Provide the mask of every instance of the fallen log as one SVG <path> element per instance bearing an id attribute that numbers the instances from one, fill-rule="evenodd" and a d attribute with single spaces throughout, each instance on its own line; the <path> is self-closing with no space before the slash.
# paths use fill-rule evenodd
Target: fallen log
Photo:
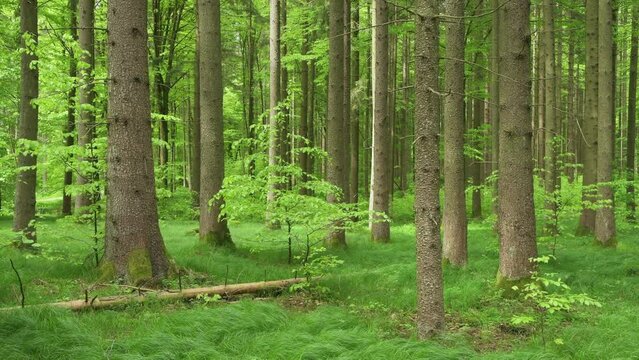
<path id="1" fill-rule="evenodd" d="M 305 281 L 304 277 L 291 279 L 235 284 L 223 285 L 208 287 L 184 289 L 181 291 L 160 291 L 132 296 L 133 295 L 125 295 L 89 298 L 89 296 L 84 299 L 27 306 L 27 307 L 40 306 L 48 306 L 68 309 L 76 311 L 87 309 L 100 309 L 132 303 L 141 303 L 152 299 L 163 300 L 181 300 L 192 299 L 202 295 L 219 295 L 223 297 L 227 297 L 235 295 L 255 293 L 260 291 L 280 289 Z M 3 308 L 2 310 L 18 309 L 21 307 Z"/>

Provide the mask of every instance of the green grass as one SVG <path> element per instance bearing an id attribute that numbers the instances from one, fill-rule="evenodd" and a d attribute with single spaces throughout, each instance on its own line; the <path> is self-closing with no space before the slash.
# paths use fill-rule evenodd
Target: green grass
<path id="1" fill-rule="evenodd" d="M 150 303 L 107 310 L 76 313 L 45 308 L 35 308 L 0 312 L 0 359 L 415 359 L 556 359 L 638 359 L 639 289 L 639 240 L 635 235 L 637 228 L 621 225 L 618 249 L 603 249 L 594 245 L 591 238 L 565 235 L 560 238 L 556 262 L 543 267 L 543 271 L 559 273 L 576 292 L 585 292 L 603 303 L 603 308 L 581 308 L 570 314 L 554 316 L 546 332 L 547 344 L 543 345 L 539 332 L 518 332 L 509 325 L 510 318 L 523 310 L 519 301 L 501 299 L 493 288 L 498 261 L 498 243 L 488 223 L 471 223 L 469 230 L 469 266 L 464 269 L 445 268 L 445 291 L 448 331 L 438 339 L 422 342 L 416 340 L 414 323 L 415 297 L 414 227 L 410 224 L 394 226 L 391 244 L 372 244 L 365 230 L 349 234 L 349 248 L 333 252 L 345 262 L 322 283 L 330 290 L 330 297 L 318 300 L 299 295 L 287 295 L 272 299 L 242 299 L 234 302 Z M 0 307 L 16 306 L 19 296 L 15 275 L 9 265 L 9 258 L 13 259 L 25 282 L 27 305 L 66 299 L 84 298 L 84 289 L 97 280 L 92 260 L 90 227 L 65 220 L 48 219 L 40 224 L 39 239 L 44 249 L 41 255 L 24 254 L 7 246 L 0 248 Z M 286 243 L 272 241 L 279 233 L 264 229 L 261 224 L 233 224 L 232 229 L 238 251 L 216 250 L 197 244 L 195 221 L 162 221 L 162 229 L 169 253 L 177 264 L 193 272 L 183 278 L 185 286 L 267 280 L 292 277 L 294 267 L 287 264 Z M 0 220 L 0 244 L 11 237 L 9 220 Z M 91 290 L 91 296 L 125 291 L 111 286 Z M 549 254 L 548 244 L 539 243 L 540 254 Z M 564 345 L 553 344 L 554 338 L 562 338 Z"/>

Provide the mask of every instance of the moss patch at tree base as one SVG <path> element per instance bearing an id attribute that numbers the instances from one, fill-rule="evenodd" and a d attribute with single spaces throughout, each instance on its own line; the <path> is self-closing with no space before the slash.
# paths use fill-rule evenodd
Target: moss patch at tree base
<path id="1" fill-rule="evenodd" d="M 222 234 L 214 232 L 209 232 L 209 233 L 200 237 L 201 242 L 212 246 L 219 247 L 223 247 L 231 249 L 235 249 L 235 245 L 231 239 L 230 234 L 226 233 Z"/>
<path id="2" fill-rule="evenodd" d="M 518 279 L 510 279 L 504 276 L 498 271 L 495 286 L 497 289 L 502 290 L 502 297 L 507 298 L 515 298 L 521 293 L 512 288 L 515 287 L 522 289 L 524 286 L 532 281 L 531 277 L 526 277 Z"/>

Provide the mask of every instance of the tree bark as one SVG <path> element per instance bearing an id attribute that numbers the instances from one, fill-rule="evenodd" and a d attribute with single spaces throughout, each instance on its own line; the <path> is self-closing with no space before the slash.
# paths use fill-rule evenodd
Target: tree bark
<path id="1" fill-rule="evenodd" d="M 447 15 L 459 18 L 459 20 L 452 20 L 446 24 L 447 40 L 445 78 L 444 92 L 448 94 L 444 100 L 444 188 L 443 237 L 443 259 L 456 267 L 464 267 L 467 262 L 467 226 L 464 167 L 464 65 L 463 61 L 465 44 L 464 5 L 464 0 L 447 0 L 445 4 Z"/>
<path id="2" fill-rule="evenodd" d="M 388 6 L 385 0 L 373 0 L 373 37 L 372 52 L 373 118 L 372 153 L 370 207 L 371 215 L 370 219 L 371 239 L 376 242 L 390 242 L 390 225 L 389 221 L 383 221 L 384 217 L 378 213 L 388 216 L 390 208 L 390 197 L 392 189 L 392 139 L 391 122 L 389 116 L 388 86 L 389 64 Z"/>
<path id="3" fill-rule="evenodd" d="M 417 325 L 418 335 L 422 340 L 431 337 L 444 329 L 444 302 L 443 295 L 442 254 L 440 238 L 440 215 L 439 182 L 440 173 L 439 142 L 440 133 L 439 102 L 437 91 L 439 87 L 439 22 L 436 16 L 439 12 L 440 0 L 417 0 L 415 4 L 417 15 L 416 23 L 415 66 L 415 136 L 415 209 L 417 276 Z"/>
<path id="4" fill-rule="evenodd" d="M 595 235 L 598 242 L 604 246 L 615 246 L 614 192 L 611 183 L 613 179 L 614 149 L 614 110 L 613 60 L 614 56 L 613 47 L 612 5 L 610 0 L 599 0 L 598 39 L 599 58 L 598 65 L 598 82 L 599 86 L 598 97 L 598 127 L 597 176 L 599 200 L 603 202 L 603 206 L 599 206 L 596 211 L 595 224 Z"/>
<path id="5" fill-rule="evenodd" d="M 637 103 L 637 81 L 639 42 L 639 6 L 634 4 L 632 16 L 632 28 L 629 79 L 628 106 L 628 143 L 626 167 L 628 185 L 626 190 L 628 198 L 627 205 L 628 214 L 626 218 L 630 221 L 636 221 L 636 203 L 634 182 L 636 169 L 635 168 L 636 141 L 637 135 L 636 123 Z"/>
<path id="6" fill-rule="evenodd" d="M 500 59 L 500 110 L 499 217 L 500 259 L 497 281 L 498 286 L 510 289 L 512 282 L 529 278 L 535 265 L 528 259 L 537 257 L 535 226 L 535 218 L 533 188 L 533 166 L 531 146 L 533 133 L 531 123 L 530 97 L 531 93 L 530 42 L 531 35 L 529 27 L 530 15 L 530 0 L 514 0 L 504 4 L 500 10 L 500 21 L 502 28 L 500 43 L 501 54 Z"/>
<path id="7" fill-rule="evenodd" d="M 595 227 L 595 212 L 592 206 L 596 201 L 596 189 L 593 188 L 597 181 L 598 127 L 598 53 L 598 2 L 594 0 L 586 0 L 586 45 L 585 114 L 582 128 L 584 140 L 583 157 L 582 202 L 584 203 L 577 230 L 577 235 L 584 235 L 594 233 Z"/>
<path id="8" fill-rule="evenodd" d="M 491 46 L 491 60 L 490 64 L 491 70 L 489 90 L 490 96 L 490 103 L 489 107 L 491 130 L 491 172 L 495 173 L 498 169 L 499 159 L 499 104 L 500 100 L 499 81 L 499 63 L 500 49 L 499 36 L 500 32 L 499 11 L 494 11 L 492 15 Z M 496 10 L 499 6 L 499 0 L 491 0 L 492 8 Z M 498 194 L 498 190 L 497 181 L 495 181 L 493 189 L 495 199 Z M 494 200 L 494 212 L 498 214 L 497 206 L 498 202 Z"/>
<path id="9" fill-rule="evenodd" d="M 139 283 L 151 280 L 156 281 L 168 276 L 169 264 L 158 221 L 151 136 L 151 112 L 147 44 L 147 1 L 111 0 L 108 5 L 108 68 L 109 78 L 107 172 L 107 201 L 105 235 L 105 254 L 101 265 L 104 276 L 123 278 L 130 283 Z"/>
<path id="10" fill-rule="evenodd" d="M 360 128 L 360 112 L 359 108 L 361 103 L 359 95 L 356 99 L 356 104 L 351 108 L 350 123 L 350 185 L 349 194 L 351 203 L 358 203 L 359 199 L 359 166 Z M 356 89 L 360 80 L 360 55 L 358 43 L 359 39 L 359 29 L 360 25 L 359 8 L 359 0 L 353 0 L 352 8 L 354 9 L 352 17 L 352 41 L 357 45 L 353 47 L 351 78 L 351 86 Z"/>
<path id="11" fill-rule="evenodd" d="M 74 133 L 76 124 L 76 84 L 74 83 L 68 93 L 67 123 L 65 129 L 65 145 L 70 148 L 75 144 L 75 137 Z M 67 192 L 67 188 L 73 184 L 73 171 L 68 165 L 64 172 L 63 194 L 62 215 L 72 215 L 72 196 Z M 71 37 L 74 41 L 78 41 L 78 33 L 77 29 L 78 25 L 77 16 L 77 12 L 78 0 L 69 0 L 68 7 L 70 15 L 69 24 Z M 69 60 L 69 77 L 73 79 L 77 78 L 77 59 L 73 50 L 68 50 Z M 71 155 L 68 155 L 67 161 L 71 161 Z"/>
<path id="12" fill-rule="evenodd" d="M 329 159 L 327 166 L 327 181 L 341 189 L 341 194 L 329 194 L 326 200 L 331 203 L 338 203 L 343 201 L 348 188 L 345 179 L 347 174 L 344 162 L 344 144 L 348 143 L 344 136 L 344 42 L 343 38 L 344 20 L 344 0 L 329 0 L 329 62 L 328 103 L 326 145 Z M 339 222 L 330 230 L 326 241 L 327 245 L 333 247 L 346 247 L 345 233 Z"/>
<path id="13" fill-rule="evenodd" d="M 199 0 L 198 4 L 200 40 L 200 91 L 201 145 L 206 151 L 201 151 L 200 207 L 199 232 L 200 240 L 214 246 L 233 246 L 226 219 L 220 215 L 224 200 L 215 197 L 222 188 L 224 177 L 223 101 L 222 45 L 221 38 L 220 0 Z"/>
<path id="14" fill-rule="evenodd" d="M 200 72 L 199 68 L 200 64 L 200 49 L 201 45 L 200 36 L 200 31 L 196 28 L 196 39 L 194 73 L 194 100 L 192 132 L 192 144 L 191 189 L 194 194 L 194 206 L 199 208 L 201 168 L 201 127 L 200 104 Z M 195 0 L 195 9 L 196 23 L 199 23 L 199 12 L 197 11 L 199 0 Z"/>
<path id="15" fill-rule="evenodd" d="M 343 114 L 343 136 L 345 140 L 344 144 L 350 144 L 351 138 L 350 134 L 351 128 L 351 50 L 352 37 L 351 18 L 351 0 L 344 0 L 344 25 L 343 29 L 344 53 L 344 75 L 343 79 L 344 85 Z M 351 164 L 350 145 L 346 149 L 342 151 L 344 170 L 344 201 L 347 203 L 352 203 L 351 182 L 357 182 L 357 178 L 351 178 Z"/>
<path id="16" fill-rule="evenodd" d="M 20 118 L 17 133 L 17 141 L 38 141 L 38 105 L 32 102 L 39 97 L 39 72 L 37 63 L 38 58 L 35 53 L 38 42 L 38 29 L 37 25 L 38 11 L 37 0 L 20 0 L 20 27 L 22 35 L 21 40 L 21 48 L 27 49 L 21 53 Z M 29 239 L 36 241 L 36 231 L 34 223 L 36 214 L 36 192 L 37 176 L 36 172 L 37 158 L 36 153 L 17 151 L 17 168 L 13 226 L 15 232 L 21 231 Z"/>
<path id="17" fill-rule="evenodd" d="M 544 69 L 545 125 L 544 131 L 545 137 L 544 165 L 545 203 L 545 208 L 547 213 L 545 227 L 551 237 L 558 234 L 557 220 L 558 203 L 559 198 L 557 193 L 558 179 L 557 166 L 558 138 L 558 123 L 556 114 L 557 102 L 557 86 L 555 55 L 554 8 L 554 1 L 548 0 L 544 0 L 543 7 L 543 13 Z"/>
<path id="18" fill-rule="evenodd" d="M 83 155 L 80 161 L 90 163 L 89 171 L 81 171 L 76 181 L 77 185 L 87 187 L 92 181 L 95 174 L 95 169 L 93 169 L 96 160 L 92 153 L 93 140 L 95 135 L 95 89 L 94 85 L 95 55 L 94 27 L 95 21 L 95 0 L 79 0 L 78 4 L 79 22 L 79 43 L 81 51 L 80 60 L 83 64 L 80 69 L 80 79 L 81 83 L 79 101 L 79 120 L 77 125 L 78 139 L 78 144 L 82 151 Z M 76 195 L 75 207 L 77 212 L 86 212 L 86 207 L 93 203 L 93 193 L 85 188 L 81 192 Z"/>
<path id="19" fill-rule="evenodd" d="M 278 105 L 280 100 L 280 79 L 281 70 L 280 53 L 280 7 L 279 0 L 270 0 L 270 28 L 269 45 L 270 77 L 270 84 L 269 88 L 270 94 L 270 101 L 269 105 L 270 109 L 269 116 L 269 142 L 268 161 L 270 169 L 270 175 L 272 178 L 278 176 L 274 168 L 279 164 L 280 134 L 279 130 L 280 126 Z M 267 196 L 267 203 L 271 206 L 275 202 L 278 185 L 271 179 Z M 279 228 L 279 224 L 271 220 L 270 211 L 267 209 L 266 219 L 267 225 L 273 228 Z"/>

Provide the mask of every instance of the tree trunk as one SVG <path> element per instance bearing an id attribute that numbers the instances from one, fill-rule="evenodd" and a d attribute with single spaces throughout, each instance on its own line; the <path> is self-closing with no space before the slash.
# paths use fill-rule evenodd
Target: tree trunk
<path id="1" fill-rule="evenodd" d="M 404 35 L 403 42 L 402 71 L 402 91 L 403 95 L 402 102 L 401 120 L 400 127 L 400 157 L 399 163 L 400 169 L 400 191 L 407 191 L 409 186 L 409 176 L 411 160 L 411 145 L 412 140 L 410 124 L 409 111 L 410 101 L 409 97 L 410 85 L 410 67 L 409 67 L 411 52 L 410 53 L 411 45 L 409 35 Z"/>
<path id="2" fill-rule="evenodd" d="M 192 149 L 191 184 L 191 189 L 194 194 L 194 206 L 199 208 L 201 168 L 201 127 L 200 104 L 200 72 L 199 68 L 201 43 L 200 38 L 200 32 L 196 25 L 196 39 L 194 73 L 194 100 L 192 134 Z M 198 4 L 199 0 L 195 0 L 195 9 L 196 23 L 199 22 Z"/>
<path id="3" fill-rule="evenodd" d="M 348 190 L 347 184 L 345 184 L 346 172 L 344 161 L 344 146 L 347 142 L 344 136 L 344 42 L 343 38 L 344 20 L 344 0 L 329 0 L 329 71 L 328 94 L 327 132 L 326 137 L 328 157 L 327 172 L 327 181 L 341 189 L 342 194 L 330 194 L 326 200 L 331 203 L 342 202 L 344 196 Z M 336 247 L 346 246 L 345 233 L 338 222 L 329 232 L 326 242 L 327 246 Z"/>
<path id="4" fill-rule="evenodd" d="M 558 231 L 557 222 L 558 200 L 559 198 L 556 192 L 558 175 L 557 171 L 558 133 L 559 128 L 556 114 L 557 98 L 555 53 L 554 12 L 554 1 L 548 0 L 544 0 L 543 7 L 543 16 L 544 24 L 543 28 L 544 66 L 544 70 L 545 124 L 544 132 L 545 136 L 544 180 L 545 188 L 545 208 L 547 213 L 545 227 L 547 232 L 552 236 L 557 235 Z"/>
<path id="5" fill-rule="evenodd" d="M 220 216 L 221 208 L 224 204 L 223 199 L 215 197 L 222 187 L 224 178 L 223 100 L 222 55 L 220 9 L 220 0 L 199 0 L 198 6 L 199 18 L 198 26 L 200 33 L 200 87 L 201 145 L 206 151 L 201 151 L 200 207 L 199 232 L 200 240 L 214 246 L 233 246 L 230 233 L 225 218 Z"/>
<path id="6" fill-rule="evenodd" d="M 64 131 L 65 145 L 70 148 L 74 145 L 75 141 L 74 130 L 75 132 L 76 114 L 76 84 L 74 83 L 68 93 L 67 123 Z M 72 215 L 72 196 L 67 192 L 67 188 L 73 184 L 73 173 L 71 167 L 67 166 L 64 173 L 63 194 L 62 215 Z M 77 16 L 77 12 L 78 0 L 69 0 L 68 5 L 70 16 L 69 24 L 71 37 L 74 41 L 78 41 L 78 34 L 77 29 L 78 25 Z M 69 50 L 69 77 L 73 79 L 77 78 L 77 59 L 73 50 Z M 67 161 L 71 161 L 71 155 L 68 155 Z"/>
<path id="7" fill-rule="evenodd" d="M 308 147 L 309 129 L 308 125 L 309 103 L 309 62 L 306 60 L 302 60 L 300 67 L 300 84 L 302 96 L 300 112 L 299 136 L 306 142 L 299 145 L 303 147 Z M 308 174 L 312 174 L 312 171 L 309 167 L 309 157 L 306 151 L 302 151 L 299 156 L 299 162 L 301 170 L 303 171 L 301 180 L 304 184 L 308 179 Z M 305 33 L 301 49 L 301 55 L 306 56 L 308 52 L 309 42 L 306 34 Z M 302 187 L 300 191 L 302 195 L 308 195 L 310 193 L 306 187 Z"/>
<path id="8" fill-rule="evenodd" d="M 502 27 L 500 42 L 500 103 L 500 113 L 499 214 L 500 260 L 497 284 L 505 289 L 510 289 L 512 282 L 529 278 L 535 265 L 528 259 L 537 257 L 533 187 L 533 162 L 531 158 L 531 149 L 532 137 L 530 101 L 531 90 L 529 86 L 531 75 L 530 62 L 530 0 L 517 0 L 508 2 L 500 9 L 500 23 Z"/>
<path id="9" fill-rule="evenodd" d="M 627 190 L 628 197 L 627 206 L 628 213 L 627 220 L 634 222 L 636 219 L 636 205 L 634 181 L 635 179 L 635 165 L 636 143 L 637 132 L 636 127 L 637 99 L 637 81 L 638 61 L 639 39 L 639 5 L 634 5 L 632 17 L 632 32 L 631 43 L 629 88 L 628 103 L 628 144 L 626 168 L 628 185 Z"/>
<path id="10" fill-rule="evenodd" d="M 101 265 L 104 275 L 122 278 L 131 283 L 137 283 L 164 278 L 169 270 L 169 264 L 158 221 L 151 137 L 151 109 L 149 87 L 147 40 L 147 1 L 111 0 L 108 5 L 108 27 L 109 79 L 107 171 L 107 201 L 105 235 L 105 254 Z"/>
<path id="11" fill-rule="evenodd" d="M 578 109 L 576 105 L 578 83 L 575 72 L 575 33 L 571 31 L 569 35 L 568 58 L 568 86 L 567 109 L 567 116 L 566 131 L 567 137 L 566 142 L 567 156 L 564 158 L 565 162 L 565 174 L 568 178 L 569 183 L 573 184 L 576 178 L 577 150 L 577 140 L 578 132 L 577 115 Z M 570 11 L 570 19 L 574 21 L 575 17 L 574 11 Z"/>
<path id="12" fill-rule="evenodd" d="M 472 194 L 471 214 L 474 219 L 482 219 L 482 199 L 481 186 L 483 181 L 481 167 L 481 160 L 477 159 L 472 159 L 470 166 L 470 170 L 472 178 L 472 183 L 474 187 Z M 476 98 L 467 102 L 473 106 L 468 110 L 473 112 L 471 127 L 478 131 L 479 131 L 484 122 L 484 101 Z M 482 84 L 484 84 L 482 66 L 474 66 L 474 92 L 478 94 L 482 92 Z M 474 63 L 478 64 L 482 63 L 482 53 L 477 51 Z M 481 142 L 478 142 L 477 147 L 481 146 Z"/>
<path id="13" fill-rule="evenodd" d="M 280 128 L 278 116 L 279 112 L 278 108 L 280 97 L 280 83 L 281 66 L 280 57 L 280 7 L 279 0 L 270 0 L 270 34 L 269 38 L 270 80 L 270 94 L 269 133 L 269 142 L 268 161 L 270 169 L 269 171 L 272 177 L 278 176 L 274 169 L 279 163 L 278 157 L 280 146 Z M 274 181 L 270 181 L 267 197 L 267 203 L 271 206 L 275 202 L 278 185 Z M 279 228 L 279 224 L 271 220 L 270 211 L 267 209 L 266 219 L 267 225 L 273 228 Z"/>
<path id="14" fill-rule="evenodd" d="M 452 20 L 446 24 L 447 39 L 446 54 L 445 82 L 444 91 L 449 94 L 444 99 L 444 201 L 443 226 L 444 230 L 443 249 L 443 259 L 456 267 L 464 267 L 467 262 L 467 226 L 464 167 L 464 67 L 465 27 L 463 18 L 464 14 L 464 0 L 447 0 L 445 4 L 447 14 L 460 19 Z"/>
<path id="15" fill-rule="evenodd" d="M 415 84 L 415 196 L 416 249 L 417 265 L 417 324 L 418 336 L 422 339 L 431 337 L 444 329 L 444 311 L 442 261 L 442 252 L 440 238 L 440 211 L 439 188 L 440 167 L 439 152 L 440 123 L 439 110 L 439 99 L 436 92 L 439 87 L 439 22 L 436 16 L 439 12 L 440 0 L 417 0 L 415 6 L 418 15 L 416 19 L 415 70 L 416 75 Z"/>
<path id="16" fill-rule="evenodd" d="M 351 203 L 358 203 L 359 199 L 359 169 L 360 125 L 359 121 L 360 113 L 359 109 L 361 102 L 361 96 L 357 96 L 356 103 L 351 109 L 350 122 L 350 185 L 349 194 Z M 360 21 L 359 12 L 359 0 L 354 0 L 352 6 L 354 10 L 353 13 L 351 26 L 353 30 L 352 39 L 355 44 L 353 50 L 351 75 L 351 86 L 356 89 L 360 80 L 360 55 L 358 42 Z"/>
<path id="17" fill-rule="evenodd" d="M 350 144 L 351 136 L 350 137 L 351 125 L 351 37 L 351 0 L 344 0 L 344 25 L 343 29 L 344 37 L 344 75 L 343 79 L 344 85 L 343 112 L 343 136 L 345 140 L 344 144 Z M 357 178 L 351 178 L 351 163 L 350 146 L 346 145 L 347 149 L 342 151 L 344 170 L 344 201 L 348 203 L 352 203 L 351 182 L 357 182 Z"/>
<path id="18" fill-rule="evenodd" d="M 38 13 L 37 0 L 20 0 L 20 27 L 22 35 L 21 40 L 21 48 L 27 49 L 21 53 L 20 118 L 17 133 L 17 141 L 37 142 L 38 138 L 38 105 L 32 102 L 39 97 L 39 72 L 37 63 L 38 59 L 35 53 L 38 42 L 38 29 L 37 25 Z M 36 172 L 37 160 L 36 154 L 19 150 L 17 154 L 17 168 L 13 226 L 15 232 L 21 231 L 29 239 L 36 241 L 36 231 L 34 222 L 36 214 L 36 192 L 37 176 Z"/>
<path id="19" fill-rule="evenodd" d="M 491 172 L 495 173 L 498 169 L 499 159 L 499 105 L 500 101 L 499 80 L 499 63 L 500 49 L 499 36 L 500 32 L 499 11 L 494 11 L 492 18 L 491 45 L 491 62 L 490 64 L 491 70 L 489 94 L 490 92 L 490 115 L 491 133 L 492 139 L 491 143 L 492 147 L 491 152 Z M 492 8 L 496 10 L 499 6 L 499 0 L 491 0 Z M 498 190 L 497 181 L 494 184 L 494 198 L 496 198 Z M 494 200 L 494 212 L 498 214 L 497 206 L 498 202 Z"/>
<path id="20" fill-rule="evenodd" d="M 614 108 L 613 61 L 614 55 L 612 45 L 613 40 L 612 11 L 611 0 L 599 0 L 599 16 L 598 20 L 599 26 L 598 82 L 599 86 L 598 99 L 598 127 L 597 176 L 599 199 L 603 204 L 596 210 L 595 229 L 595 235 L 600 244 L 604 246 L 615 246 L 614 192 L 611 183 L 613 179 L 614 148 L 613 144 L 614 138 Z"/>
<path id="21" fill-rule="evenodd" d="M 584 204 L 577 229 L 577 235 L 583 235 L 593 233 L 595 229 L 595 212 L 592 206 L 597 199 L 595 186 L 597 179 L 598 129 L 598 53 L 598 2 L 594 0 L 586 0 L 586 43 L 585 116 L 582 128 L 584 140 L 583 153 L 583 180 L 582 200 Z"/>
<path id="22" fill-rule="evenodd" d="M 388 6 L 385 0 L 373 0 L 373 32 L 372 57 L 373 112 L 372 153 L 370 207 L 371 215 L 370 219 L 371 239 L 376 242 L 390 242 L 390 223 L 383 218 L 382 214 L 388 215 L 390 208 L 390 194 L 392 190 L 392 139 L 391 124 L 389 116 L 388 83 L 389 68 Z"/>
<path id="23" fill-rule="evenodd" d="M 95 18 L 95 0 L 79 0 L 78 6 L 79 20 L 79 43 L 81 51 L 80 60 L 83 64 L 80 70 L 80 76 L 81 82 L 79 102 L 80 102 L 79 113 L 80 117 L 77 125 L 78 139 L 78 143 L 84 156 L 79 161 L 88 161 L 91 165 L 92 169 L 95 165 L 96 160 L 93 154 L 92 147 L 95 134 L 95 93 L 94 86 L 95 52 L 94 30 Z M 92 204 L 93 193 L 84 189 L 76 195 L 75 207 L 78 212 L 86 212 L 86 207 Z M 93 181 L 95 173 L 95 169 L 81 172 L 76 181 L 78 186 L 86 186 Z"/>

